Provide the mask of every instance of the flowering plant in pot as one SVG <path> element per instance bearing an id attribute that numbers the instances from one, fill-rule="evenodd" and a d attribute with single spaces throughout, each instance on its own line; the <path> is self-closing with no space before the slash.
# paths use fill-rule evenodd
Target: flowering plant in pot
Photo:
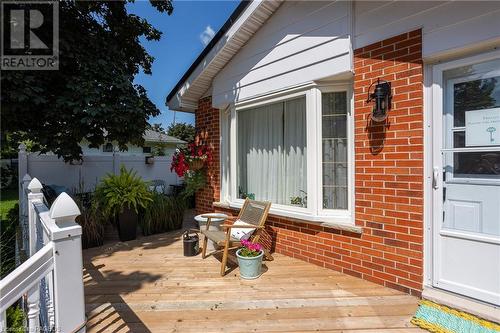
<path id="1" fill-rule="evenodd" d="M 257 278 L 261 275 L 262 261 L 264 252 L 261 244 L 252 242 L 248 240 L 241 240 L 242 247 L 236 252 L 238 262 L 240 271 L 240 276 L 244 279 L 253 279 Z"/>
<path id="2" fill-rule="evenodd" d="M 186 197 L 192 196 L 197 191 L 206 185 L 206 166 L 212 162 L 212 151 L 210 147 L 206 142 L 208 134 L 205 131 L 204 133 L 197 135 L 194 141 L 190 143 L 185 147 L 177 149 L 173 157 L 171 167 L 171 171 L 175 171 L 178 176 L 184 178 L 184 182 L 186 186 L 182 194 Z"/>

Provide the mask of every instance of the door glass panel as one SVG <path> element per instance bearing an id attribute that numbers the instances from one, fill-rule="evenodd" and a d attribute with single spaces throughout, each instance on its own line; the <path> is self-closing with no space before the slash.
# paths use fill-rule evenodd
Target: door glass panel
<path id="1" fill-rule="evenodd" d="M 453 152 L 453 172 L 455 177 L 459 176 L 464 177 L 476 175 L 500 175 L 500 152 Z M 453 134 L 453 148 L 465 148 L 465 131 L 455 131 Z"/>
<path id="2" fill-rule="evenodd" d="M 466 117 L 473 118 L 474 114 L 479 115 L 479 112 L 487 112 L 489 117 L 497 115 L 500 117 L 500 60 L 495 60 L 449 70 L 444 73 L 447 95 L 445 103 L 445 138 L 446 148 L 471 148 L 471 152 L 463 151 L 445 154 L 445 170 L 447 174 L 447 179 L 458 178 L 477 178 L 494 179 L 500 176 L 500 143 L 493 140 L 496 131 L 500 131 L 500 126 L 491 126 L 482 130 L 467 128 Z M 487 139 L 491 136 L 491 142 L 485 145 L 467 145 L 466 135 L 468 130 L 475 136 L 481 135 Z M 493 150 L 479 151 L 473 149 L 491 147 Z"/>
<path id="3" fill-rule="evenodd" d="M 494 76 L 496 77 L 478 79 L 454 84 L 453 90 L 454 96 L 454 127 L 461 127 L 465 126 L 465 115 L 466 111 L 487 109 L 496 107 L 500 107 L 500 76 Z"/>
<path id="4" fill-rule="evenodd" d="M 443 182 L 443 228 L 472 234 L 495 235 L 500 235 L 500 211 L 498 207 L 500 200 L 500 142 L 496 135 L 496 131 L 500 131 L 500 60 L 495 60 L 454 69 L 444 72 L 445 91 L 443 121 L 443 138 L 444 142 L 443 161 L 444 173 Z"/>
<path id="5" fill-rule="evenodd" d="M 466 177 L 475 178 L 474 176 L 496 176 L 500 175 L 500 152 L 459 152 L 454 154 L 454 159 L 453 168 L 454 176 L 462 178 Z"/>

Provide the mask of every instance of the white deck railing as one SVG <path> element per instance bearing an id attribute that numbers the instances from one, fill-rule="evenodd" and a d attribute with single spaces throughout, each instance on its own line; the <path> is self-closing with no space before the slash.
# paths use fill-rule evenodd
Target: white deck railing
<path id="1" fill-rule="evenodd" d="M 74 220 L 80 213 L 78 206 L 67 193 L 61 193 L 53 203 L 49 211 L 44 201 L 41 183 L 35 178 L 31 179 L 27 174 L 21 182 L 20 195 L 20 222 L 24 241 L 18 247 L 26 252 L 29 258 L 12 272 L 0 281 L 0 332 L 7 331 L 5 312 L 7 308 L 22 298 L 26 304 L 28 332 L 58 332 L 62 333 L 77 332 L 85 332 L 85 319 L 81 241 L 81 228 Z"/>

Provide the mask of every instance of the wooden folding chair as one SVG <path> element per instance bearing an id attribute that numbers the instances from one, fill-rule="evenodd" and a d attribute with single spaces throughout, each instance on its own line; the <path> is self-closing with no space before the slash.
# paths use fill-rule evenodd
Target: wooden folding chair
<path id="1" fill-rule="evenodd" d="M 225 275 L 227 260 L 229 250 L 241 247 L 241 241 L 231 236 L 231 228 L 244 228 L 255 229 L 255 230 L 250 238 L 250 241 L 257 242 L 263 229 L 271 206 L 271 202 L 264 202 L 251 200 L 247 198 L 244 203 L 237 218 L 236 219 L 251 225 L 248 226 L 224 224 L 220 226 L 226 229 L 225 230 L 215 231 L 209 229 L 211 221 L 211 215 L 202 215 L 202 217 L 207 218 L 206 229 L 200 231 L 204 236 L 202 255 L 203 260 L 207 256 L 206 253 L 207 243 L 209 239 L 219 246 L 224 248 L 215 251 L 210 254 L 223 251 L 223 255 L 220 272 L 221 276 Z M 267 250 L 264 250 L 266 258 L 273 260 Z"/>

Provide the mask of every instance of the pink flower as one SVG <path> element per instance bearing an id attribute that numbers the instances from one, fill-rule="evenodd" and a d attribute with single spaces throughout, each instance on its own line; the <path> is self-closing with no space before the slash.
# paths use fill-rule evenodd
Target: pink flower
<path id="1" fill-rule="evenodd" d="M 251 252 L 255 252 L 257 253 L 261 251 L 262 249 L 262 245 L 258 243 L 254 243 L 248 240 L 241 240 L 241 244 L 247 249 Z"/>

